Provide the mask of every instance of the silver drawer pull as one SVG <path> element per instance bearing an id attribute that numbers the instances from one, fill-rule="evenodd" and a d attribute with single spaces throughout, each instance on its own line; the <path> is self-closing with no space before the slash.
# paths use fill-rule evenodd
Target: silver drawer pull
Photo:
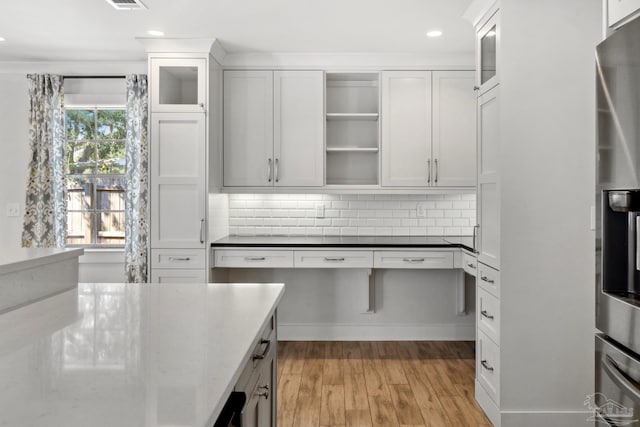
<path id="1" fill-rule="evenodd" d="M 328 262 L 341 262 L 345 261 L 345 258 L 343 257 L 325 257 L 324 260 Z"/>
<path id="2" fill-rule="evenodd" d="M 489 365 L 486 360 L 482 360 L 481 363 L 481 364 L 483 367 L 485 369 L 490 372 L 493 372 L 494 370 L 494 368 Z"/>
<path id="3" fill-rule="evenodd" d="M 172 261 L 189 261 L 192 259 L 189 257 L 175 257 L 171 256 L 167 258 L 169 259 L 167 260 Z"/>
<path id="4" fill-rule="evenodd" d="M 471 263 L 467 263 L 467 266 L 473 269 L 477 268 L 476 267 L 476 265 Z"/>
<path id="5" fill-rule="evenodd" d="M 403 258 L 404 263 L 405 262 L 414 263 L 420 263 L 425 261 L 425 258 Z"/>
<path id="6" fill-rule="evenodd" d="M 270 388 L 268 384 L 266 384 L 259 387 L 258 388 L 257 396 L 262 397 L 263 397 L 268 400 L 270 393 Z"/>
<path id="7" fill-rule="evenodd" d="M 251 358 L 255 361 L 257 360 L 261 360 L 265 359 L 265 358 L 268 353 L 270 349 L 271 344 L 271 340 L 265 339 L 261 339 L 260 344 L 261 345 L 267 344 L 266 345 L 262 353 L 254 353 Z"/>
<path id="8" fill-rule="evenodd" d="M 245 261 L 251 262 L 252 261 L 265 261 L 266 259 L 266 257 L 250 256 L 244 257 Z"/>
<path id="9" fill-rule="evenodd" d="M 482 310 L 481 313 L 482 316 L 490 320 L 493 320 L 494 318 L 494 316 L 493 315 L 489 315 L 487 311 L 486 310 Z"/>
<path id="10" fill-rule="evenodd" d="M 486 276 L 481 276 L 481 280 L 486 282 L 492 284 L 495 282 L 493 279 L 490 279 Z"/>

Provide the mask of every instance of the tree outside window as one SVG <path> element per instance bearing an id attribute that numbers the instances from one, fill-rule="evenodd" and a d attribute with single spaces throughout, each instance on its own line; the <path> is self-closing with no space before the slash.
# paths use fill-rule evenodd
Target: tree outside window
<path id="1" fill-rule="evenodd" d="M 97 108 L 66 109 L 67 175 L 67 245 L 123 247 L 124 243 L 125 231 L 125 175 L 126 113 L 125 109 L 105 109 Z"/>

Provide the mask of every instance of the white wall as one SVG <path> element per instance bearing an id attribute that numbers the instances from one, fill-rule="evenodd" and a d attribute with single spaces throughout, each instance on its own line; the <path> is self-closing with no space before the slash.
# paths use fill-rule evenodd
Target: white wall
<path id="1" fill-rule="evenodd" d="M 583 402 L 594 389 L 594 235 L 590 228 L 590 206 L 594 205 L 595 135 L 595 77 L 594 50 L 601 33 L 601 2 L 597 0 L 505 0 L 501 2 L 502 43 L 500 68 L 502 197 L 501 214 L 501 300 L 502 320 L 501 343 L 501 406 L 503 426 L 519 426 L 536 425 L 534 412 L 541 412 L 546 425 L 586 425 Z M 543 415 L 562 411 L 570 412 L 549 417 Z"/>
<path id="2" fill-rule="evenodd" d="M 21 246 L 22 215 L 24 211 L 25 194 L 29 153 L 28 124 L 28 110 L 29 106 L 27 73 L 53 73 L 75 75 L 89 75 L 147 73 L 147 62 L 127 63 L 108 62 L 78 63 L 74 62 L 62 63 L 17 63 L 0 63 L 0 127 L 0 138 L 3 154 L 0 158 L 0 246 L 7 248 L 17 248 Z M 117 262 L 112 251 L 102 258 L 96 254 L 81 257 L 80 281 L 113 281 L 122 282 L 124 278 L 124 268 L 123 261 Z M 20 217 L 6 217 L 5 210 L 7 203 L 20 203 Z"/>

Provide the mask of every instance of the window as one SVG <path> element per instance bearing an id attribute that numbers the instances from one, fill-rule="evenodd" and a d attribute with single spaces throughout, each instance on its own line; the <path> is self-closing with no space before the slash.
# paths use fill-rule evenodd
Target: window
<path id="1" fill-rule="evenodd" d="M 96 108 L 66 108 L 67 174 L 67 245 L 100 246 L 109 246 L 120 247 L 124 246 L 125 229 L 125 163 L 126 111 L 122 109 L 94 107 Z"/>

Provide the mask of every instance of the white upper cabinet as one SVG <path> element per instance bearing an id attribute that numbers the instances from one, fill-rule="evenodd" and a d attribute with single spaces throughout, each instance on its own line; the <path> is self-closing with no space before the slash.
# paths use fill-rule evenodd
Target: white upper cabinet
<path id="1" fill-rule="evenodd" d="M 275 71 L 274 76 L 274 176 L 273 182 L 275 186 L 295 187 L 322 186 L 324 182 L 324 122 L 323 118 L 324 110 L 323 71 Z"/>
<path id="2" fill-rule="evenodd" d="M 299 187 L 322 186 L 324 179 L 324 168 L 323 71 L 224 71 L 224 185 L 228 187 L 267 187 L 274 186 Z"/>
<path id="3" fill-rule="evenodd" d="M 151 112 L 206 112 L 207 102 L 206 98 L 207 88 L 207 63 L 205 59 L 199 58 L 151 58 L 151 76 L 150 80 L 151 86 Z"/>
<path id="4" fill-rule="evenodd" d="M 495 13 L 476 33 L 476 86 L 482 94 L 499 83 L 499 55 L 500 31 L 499 14 Z"/>
<path id="5" fill-rule="evenodd" d="M 430 185 L 432 164 L 431 149 L 432 118 L 431 105 L 431 79 L 432 73 L 428 71 L 388 71 L 382 73 L 382 141 L 381 145 L 382 171 L 382 177 L 381 182 L 383 186 L 420 187 Z"/>
<path id="6" fill-rule="evenodd" d="M 271 186 L 273 182 L 274 169 L 273 146 L 273 71 L 224 71 L 224 186 Z"/>
<path id="7" fill-rule="evenodd" d="M 474 78 L 472 71 L 444 71 L 440 72 L 418 71 L 394 71 L 382 73 L 382 185 L 398 187 L 474 187 L 476 182 L 475 149 L 475 95 L 473 90 Z"/>
<path id="8" fill-rule="evenodd" d="M 151 118 L 150 173 L 151 204 L 150 208 L 151 218 L 151 248 L 204 248 L 206 240 L 206 137 L 205 114 L 163 113 L 154 113 Z"/>
<path id="9" fill-rule="evenodd" d="M 432 183 L 437 186 L 448 187 L 472 187 L 476 185 L 476 148 L 475 115 L 476 95 L 473 89 L 474 83 L 474 71 L 441 71 L 433 73 L 433 138 L 432 142 L 433 168 Z"/>

